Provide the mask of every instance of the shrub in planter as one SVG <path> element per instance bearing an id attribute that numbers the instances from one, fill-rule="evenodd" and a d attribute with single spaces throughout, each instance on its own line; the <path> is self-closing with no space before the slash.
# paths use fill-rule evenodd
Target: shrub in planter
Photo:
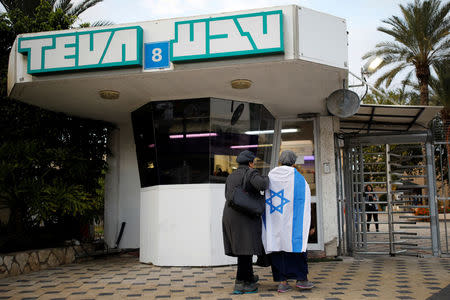
<path id="1" fill-rule="evenodd" d="M 418 216 L 429 216 L 429 209 L 427 208 L 416 208 L 415 211 L 415 215 Z"/>

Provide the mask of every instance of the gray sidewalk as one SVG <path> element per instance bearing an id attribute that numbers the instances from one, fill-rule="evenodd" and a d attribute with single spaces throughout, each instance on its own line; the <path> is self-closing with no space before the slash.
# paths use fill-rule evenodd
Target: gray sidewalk
<path id="1" fill-rule="evenodd" d="M 383 257 L 363 258 L 358 259 L 348 258 L 338 261 L 310 263 L 309 279 L 315 283 L 316 287 L 309 291 L 294 290 L 284 294 L 278 294 L 271 276 L 270 268 L 255 267 L 255 271 L 260 277 L 259 293 L 250 295 L 235 295 L 231 294 L 234 284 L 235 266 L 206 268 L 188 267 L 160 267 L 138 263 L 138 258 L 126 256 L 94 260 L 85 263 L 68 265 L 52 269 L 15 277 L 0 279 L 0 299 L 172 299 L 257 299 L 268 298 L 291 299 L 363 299 L 367 298 L 390 299 L 425 299 L 447 287 L 450 283 L 450 258 Z"/>

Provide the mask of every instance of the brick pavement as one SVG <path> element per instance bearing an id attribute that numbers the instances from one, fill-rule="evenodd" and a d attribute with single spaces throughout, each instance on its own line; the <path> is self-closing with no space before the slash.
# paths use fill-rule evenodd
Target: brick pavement
<path id="1" fill-rule="evenodd" d="M 10 278 L 0 279 L 0 299 L 193 299 L 263 299 L 267 298 L 288 299 L 362 299 L 370 298 L 387 299 L 425 299 L 444 288 L 450 284 L 450 258 L 387 257 L 345 258 L 341 261 L 317 262 L 309 264 L 310 270 L 309 279 L 315 283 L 316 287 L 309 291 L 294 290 L 284 294 L 277 294 L 276 286 L 271 277 L 270 268 L 255 267 L 255 271 L 260 277 L 260 286 L 259 293 L 250 295 L 231 295 L 234 283 L 235 266 L 229 266 L 208 268 L 194 267 L 160 267 L 139 263 L 137 258 L 127 256 L 123 257 L 112 257 L 69 265 Z"/>

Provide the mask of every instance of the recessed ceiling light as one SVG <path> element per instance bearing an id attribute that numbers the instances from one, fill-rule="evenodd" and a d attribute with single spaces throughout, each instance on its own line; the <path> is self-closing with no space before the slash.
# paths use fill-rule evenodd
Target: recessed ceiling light
<path id="1" fill-rule="evenodd" d="M 252 83 L 253 82 L 247 79 L 236 79 L 232 81 L 231 80 L 231 84 L 232 88 L 237 89 L 247 89 L 251 87 Z"/>
<path id="2" fill-rule="evenodd" d="M 109 100 L 115 100 L 119 98 L 120 94 L 120 92 L 112 90 L 102 90 L 98 92 L 101 98 Z"/>

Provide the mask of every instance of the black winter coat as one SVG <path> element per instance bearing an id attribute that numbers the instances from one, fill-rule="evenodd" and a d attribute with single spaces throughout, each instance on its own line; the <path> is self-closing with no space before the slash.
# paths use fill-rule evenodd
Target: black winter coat
<path id="1" fill-rule="evenodd" d="M 228 176 L 225 188 L 225 194 L 226 200 L 222 219 L 223 235 L 225 254 L 229 256 L 248 255 L 259 255 L 263 254 L 263 248 L 261 236 L 262 230 L 262 222 L 260 217 L 251 217 L 235 210 L 229 206 L 229 202 L 233 197 L 236 187 L 241 186 L 244 175 L 247 170 L 250 172 L 247 176 L 247 192 L 254 194 L 261 201 L 265 201 L 264 195 L 261 195 L 260 191 L 264 191 L 269 185 L 269 180 L 267 176 L 261 176 L 257 170 L 251 169 L 247 166 L 240 165 L 238 169 Z"/>

